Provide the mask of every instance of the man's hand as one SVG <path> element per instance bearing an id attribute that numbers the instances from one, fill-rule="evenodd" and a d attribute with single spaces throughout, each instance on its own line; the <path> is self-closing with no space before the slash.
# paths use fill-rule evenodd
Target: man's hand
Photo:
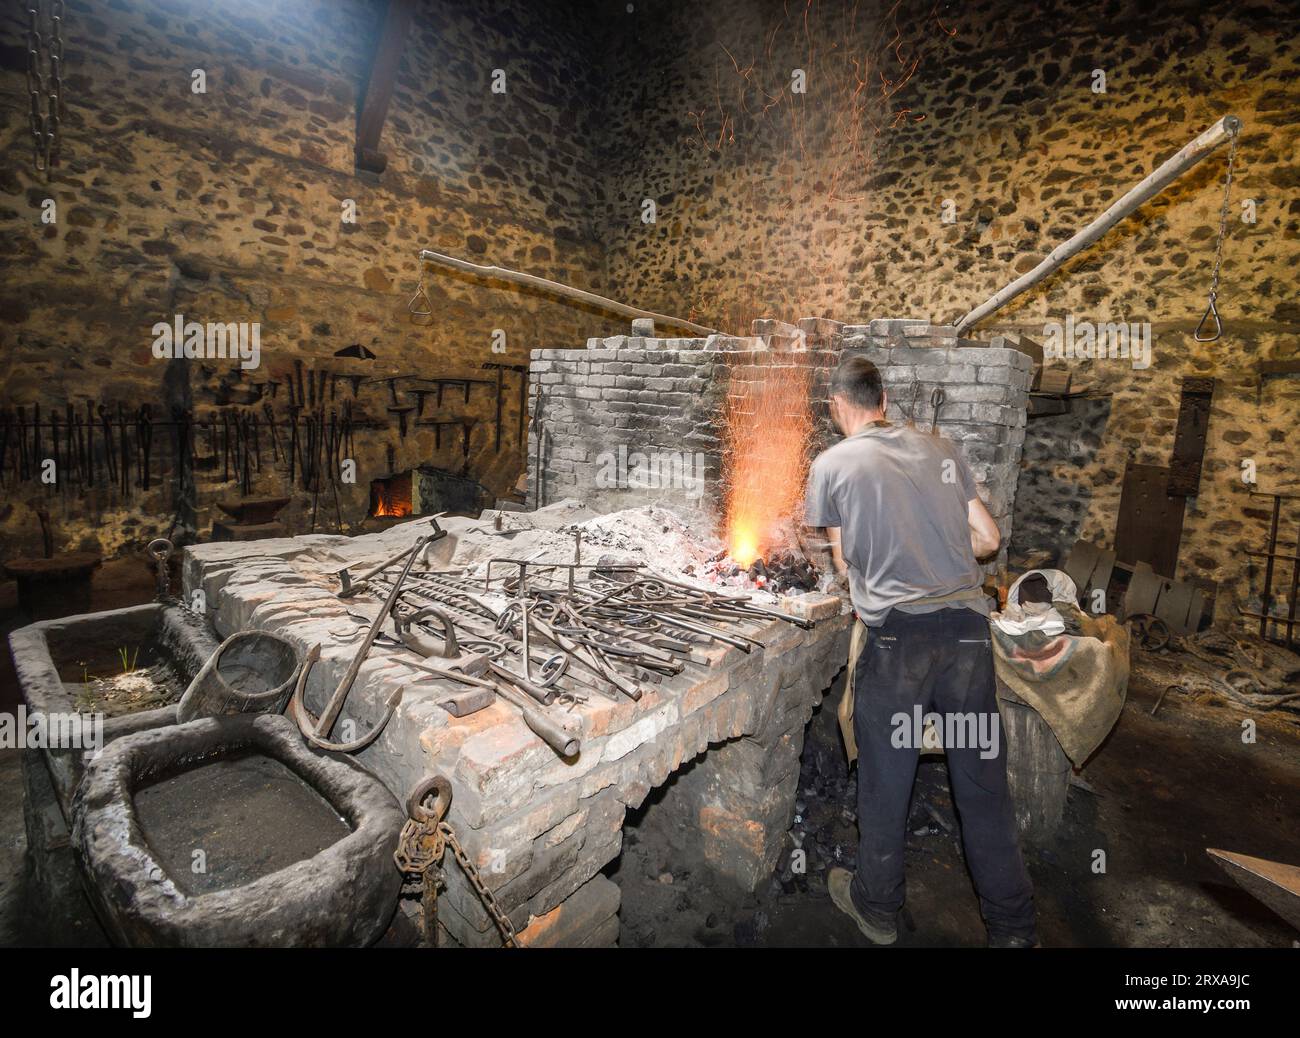
<path id="1" fill-rule="evenodd" d="M 801 535 L 800 544 L 806 556 L 815 554 L 817 557 L 816 567 L 825 573 L 825 564 L 828 554 L 831 565 L 831 572 L 838 586 L 844 588 L 848 587 L 848 569 L 842 553 L 841 532 L 839 527 L 816 528 L 818 536 L 814 539 L 804 539 Z"/>
<path id="2" fill-rule="evenodd" d="M 1001 535 L 996 523 L 981 500 L 977 495 L 968 502 L 968 523 L 970 530 L 972 549 L 977 561 L 996 552 L 1000 544 Z"/>

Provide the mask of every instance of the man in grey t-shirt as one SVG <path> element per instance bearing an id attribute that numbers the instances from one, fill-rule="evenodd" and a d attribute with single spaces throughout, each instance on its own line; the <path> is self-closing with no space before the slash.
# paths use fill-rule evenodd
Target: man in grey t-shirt
<path id="1" fill-rule="evenodd" d="M 992 946 L 1027 947 L 1036 943 L 1032 889 L 1020 855 L 1007 781 L 982 575 L 977 559 L 997 551 L 1001 533 L 979 497 L 968 464 L 950 441 L 885 422 L 886 398 L 877 368 L 862 357 L 847 357 L 838 366 L 831 385 L 833 417 L 846 438 L 820 455 L 811 467 L 805 510 L 806 525 L 826 528 L 836 568 L 848 576 L 853 607 L 868 636 L 854 668 L 853 734 L 858 748 L 858 821 L 860 834 L 856 873 L 832 868 L 828 881 L 832 898 L 874 943 L 894 943 L 897 913 L 903 904 L 905 828 L 920 747 L 921 717 L 935 721 L 941 734 L 965 849 Z"/>

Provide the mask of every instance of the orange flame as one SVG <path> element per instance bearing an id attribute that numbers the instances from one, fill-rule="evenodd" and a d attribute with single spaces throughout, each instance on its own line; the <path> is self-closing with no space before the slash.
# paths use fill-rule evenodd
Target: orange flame
<path id="1" fill-rule="evenodd" d="M 794 517 L 802 514 L 802 500 L 814 427 L 810 404 L 810 373 L 807 367 L 786 361 L 733 368 L 731 389 L 724 408 L 725 536 L 731 558 L 742 567 L 747 567 L 781 541 L 783 527 Z"/>

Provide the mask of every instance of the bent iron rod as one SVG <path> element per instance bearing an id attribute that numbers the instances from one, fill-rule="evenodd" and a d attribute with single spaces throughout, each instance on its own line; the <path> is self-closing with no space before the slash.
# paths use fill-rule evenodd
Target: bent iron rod
<path id="1" fill-rule="evenodd" d="M 319 645 L 315 646 L 304 665 L 294 696 L 295 718 L 305 737 L 316 746 L 340 752 L 352 752 L 366 745 L 376 737 L 400 701 L 402 690 L 398 690 L 390 699 L 383 720 L 355 743 L 339 744 L 330 743 L 327 739 L 361 667 L 384 623 L 396 603 L 401 587 L 421 549 L 432 539 L 432 535 L 425 535 L 418 538 L 406 553 L 406 561 L 382 607 L 376 615 L 349 667 L 316 723 L 309 728 L 305 723 L 309 715 L 301 697 L 307 673 L 319 657 Z"/>

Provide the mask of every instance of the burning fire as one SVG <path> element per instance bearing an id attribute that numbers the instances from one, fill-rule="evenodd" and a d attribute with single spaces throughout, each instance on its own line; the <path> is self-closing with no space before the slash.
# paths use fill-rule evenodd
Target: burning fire
<path id="1" fill-rule="evenodd" d="M 780 542 L 790 520 L 802 513 L 802 500 L 813 433 L 809 368 L 786 361 L 733 369 L 733 384 L 753 372 L 753 380 L 739 381 L 739 388 L 728 395 L 724 410 L 725 537 L 733 561 L 746 568 Z"/>
<path id="2" fill-rule="evenodd" d="M 377 517 L 400 517 L 410 515 L 412 510 L 410 503 L 396 500 L 387 494 L 381 494 L 373 515 Z"/>
<path id="3" fill-rule="evenodd" d="M 376 517 L 403 517 L 413 514 L 413 506 L 411 492 L 411 478 L 408 473 L 386 479 L 373 481 L 371 487 L 373 507 L 371 514 Z"/>

